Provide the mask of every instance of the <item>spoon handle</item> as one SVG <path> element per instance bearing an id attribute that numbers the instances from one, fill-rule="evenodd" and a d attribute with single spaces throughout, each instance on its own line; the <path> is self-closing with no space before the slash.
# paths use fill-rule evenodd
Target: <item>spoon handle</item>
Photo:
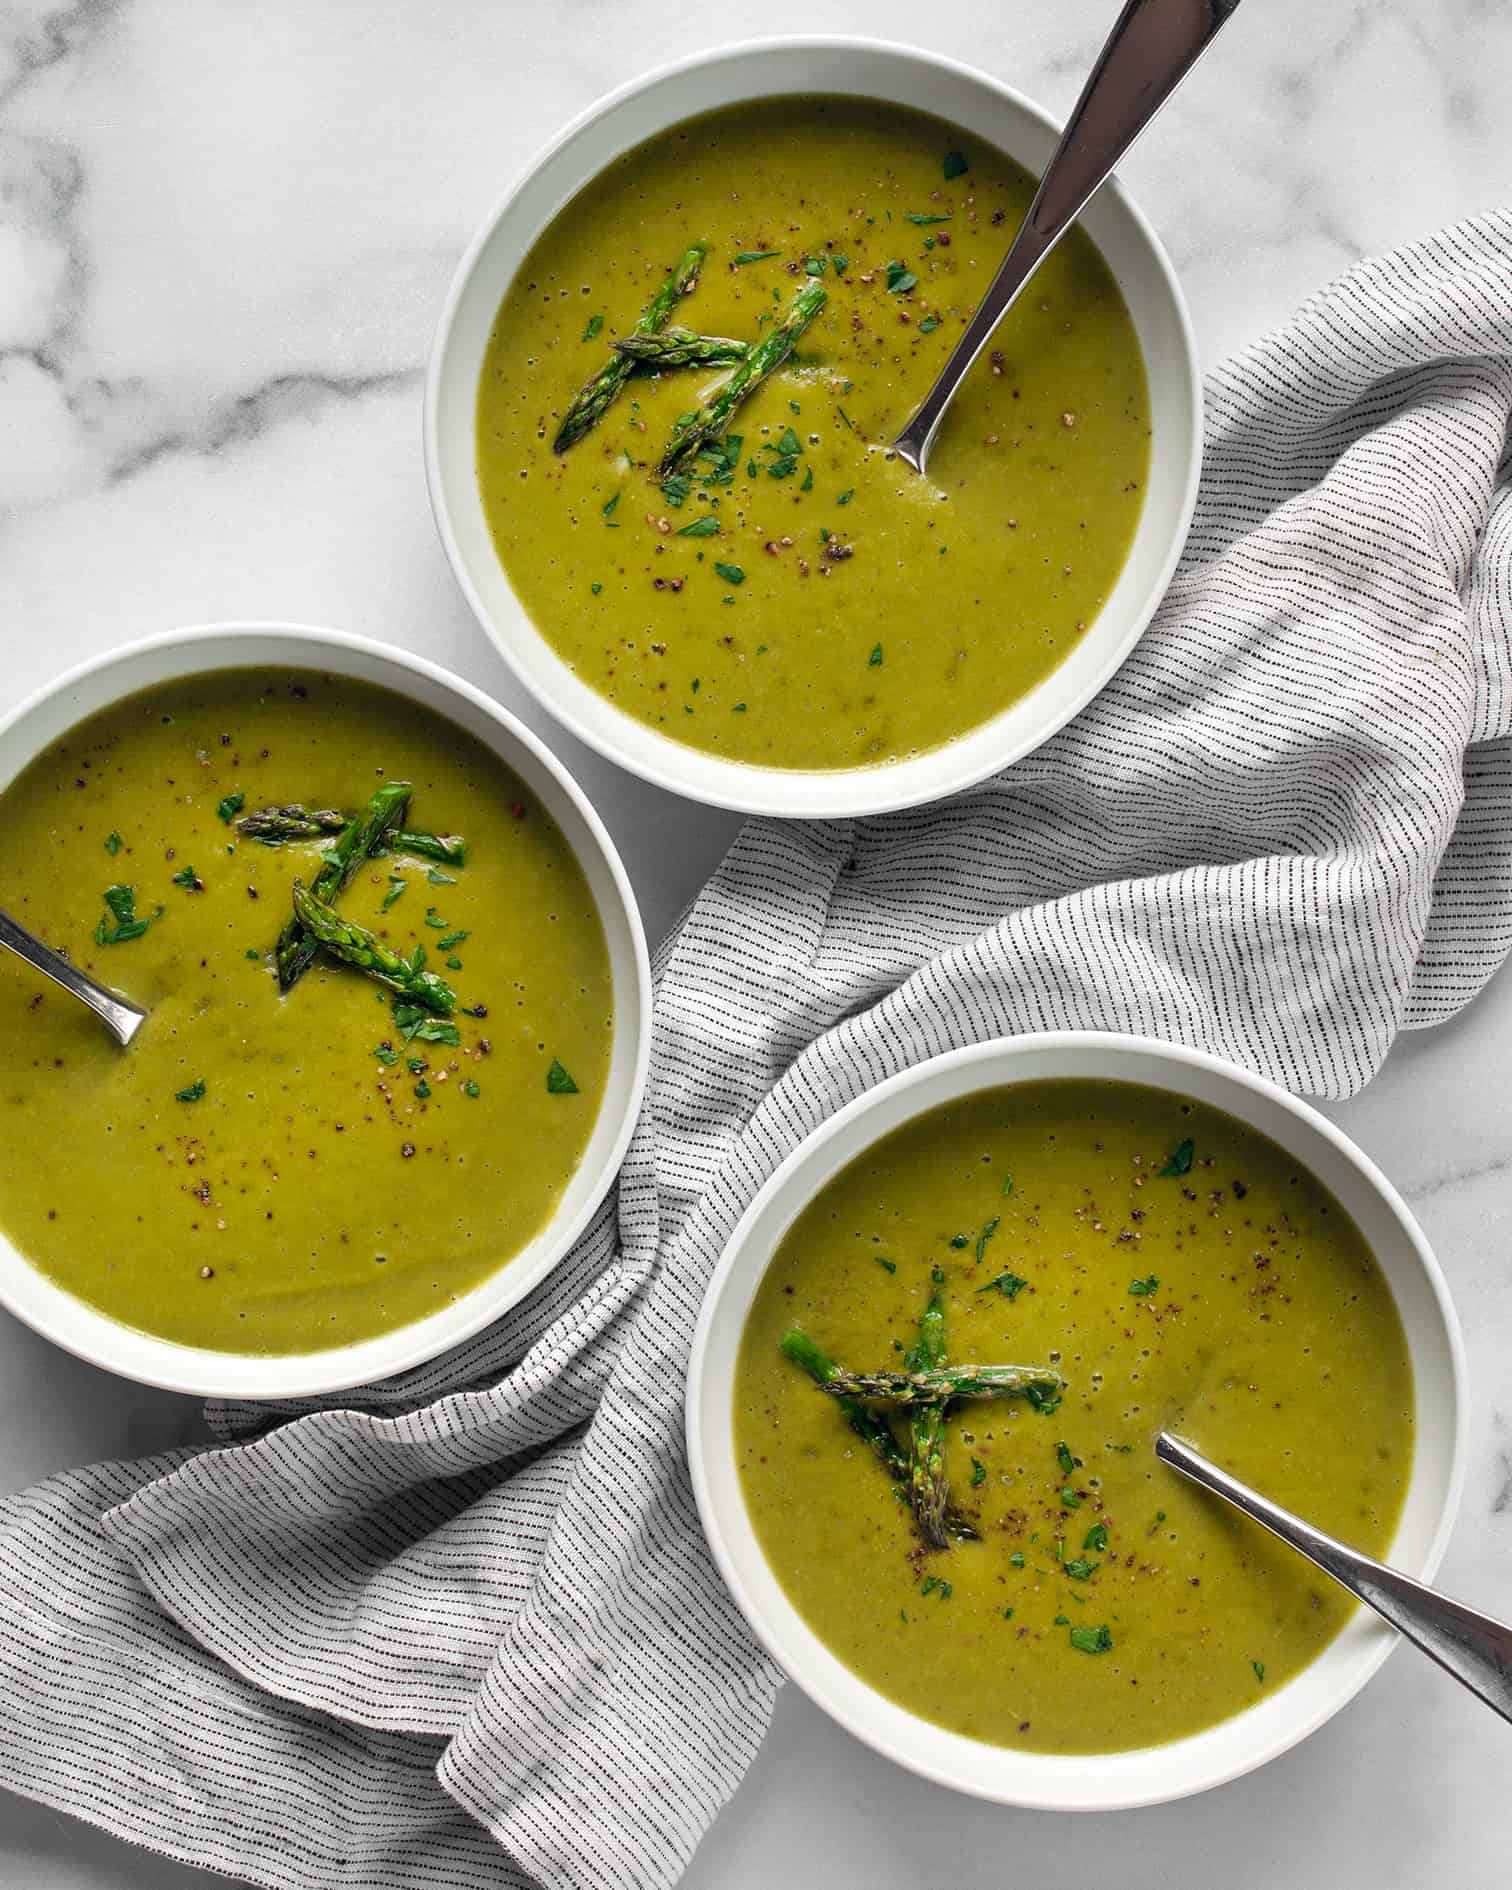
<path id="1" fill-rule="evenodd" d="M 1217 1494 L 1307 1558 L 1362 1601 L 1506 1719 L 1512 1720 L 1512 1626 L 1499 1623 L 1348 1547 L 1255 1492 L 1164 1431 L 1156 1438 L 1155 1455 L 1195 1483 Z"/>
<path id="2" fill-rule="evenodd" d="M 4 911 L 0 909 L 0 944 L 46 975 L 85 1004 L 103 1020 L 122 1044 L 128 1044 L 144 1020 L 145 1013 L 109 992 L 75 968 L 69 961 L 42 943 Z"/>
<path id="3" fill-rule="evenodd" d="M 921 473 L 938 426 L 958 386 L 1007 311 L 1039 265 L 1236 9 L 1240 0 L 1127 0 L 1075 107 L 1045 171 L 1025 219 L 993 281 L 919 410 L 894 442 L 894 451 Z"/>

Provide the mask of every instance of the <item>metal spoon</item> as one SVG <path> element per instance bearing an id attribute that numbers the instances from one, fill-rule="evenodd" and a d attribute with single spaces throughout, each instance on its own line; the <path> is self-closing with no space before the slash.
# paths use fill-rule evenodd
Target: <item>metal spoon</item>
<path id="1" fill-rule="evenodd" d="M 1346 1546 L 1263 1497 L 1166 1432 L 1159 1433 L 1154 1454 L 1195 1483 L 1219 1495 L 1303 1555 L 1367 1605 L 1502 1716 L 1512 1721 L 1512 1626 L 1501 1624 Z"/>
<path id="2" fill-rule="evenodd" d="M 122 1045 L 129 1044 L 146 1017 L 146 1012 L 113 994 L 82 973 L 64 958 L 41 942 L 4 911 L 0 909 L 0 947 L 5 947 L 69 992 L 101 1017 Z"/>
<path id="3" fill-rule="evenodd" d="M 1100 55 L 1039 184 L 1027 214 L 995 278 L 920 408 L 893 443 L 895 453 L 922 474 L 936 431 L 963 378 L 1014 301 L 1045 258 L 1236 9 L 1240 0 L 1128 0 Z"/>

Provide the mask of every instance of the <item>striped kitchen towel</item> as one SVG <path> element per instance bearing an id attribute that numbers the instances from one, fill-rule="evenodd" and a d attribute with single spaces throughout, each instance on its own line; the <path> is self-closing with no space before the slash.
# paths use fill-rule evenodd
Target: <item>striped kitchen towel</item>
<path id="1" fill-rule="evenodd" d="M 1208 465 L 1185 562 L 1145 640 L 1091 707 L 1036 755 L 952 803 L 854 824 L 750 824 L 660 957 L 652 1084 L 616 1199 L 548 1284 L 486 1334 L 402 1379 L 317 1407 L 215 1409 L 222 1447 L 60 1475 L 0 1506 L 0 1782 L 172 1855 L 285 1890 L 653 1889 L 672 1884 L 759 1745 L 778 1681 L 723 1591 L 699 1532 L 681 1443 L 682 1383 L 697 1306 L 722 1243 L 763 1179 L 809 1130 L 870 1085 L 938 1051 L 1011 1032 L 1095 1025 L 1173 1039 L 1236 1059 L 1299 1091 L 1339 1097 L 1367 1081 L 1399 1029 L 1444 1019 L 1477 992 L 1512 944 L 1512 511 L 1504 462 L 1512 403 L 1512 217 L 1493 215 L 1353 270 L 1208 385 Z"/>

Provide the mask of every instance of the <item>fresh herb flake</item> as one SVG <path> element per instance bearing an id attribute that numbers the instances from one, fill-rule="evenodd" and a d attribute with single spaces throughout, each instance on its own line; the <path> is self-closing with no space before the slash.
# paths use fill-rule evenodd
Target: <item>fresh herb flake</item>
<path id="1" fill-rule="evenodd" d="M 1251 1665 L 1257 1681 L 1263 1686 L 1265 1678 L 1265 1667 L 1263 1662 L 1257 1661 L 1252 1661 Z"/>
<path id="2" fill-rule="evenodd" d="M 601 508 L 603 517 L 607 519 L 611 517 L 617 508 L 622 495 L 621 491 L 617 490 Z"/>
<path id="3" fill-rule="evenodd" d="M 1186 1138 L 1172 1151 L 1165 1164 L 1159 1171 L 1160 1177 L 1178 1177 L 1187 1175 L 1193 1166 L 1194 1142 L 1193 1138 Z"/>
<path id="4" fill-rule="evenodd" d="M 222 798 L 215 810 L 223 823 L 229 824 L 245 805 L 245 796 L 239 792 L 234 792 Z"/>
<path id="5" fill-rule="evenodd" d="M 806 257 L 804 264 L 804 269 L 806 274 L 812 277 L 822 277 L 827 273 L 828 261 L 824 255 Z"/>
<path id="6" fill-rule="evenodd" d="M 546 1090 L 552 1094 L 578 1094 L 578 1087 L 572 1077 L 559 1060 L 553 1059 L 546 1078 Z"/>
<path id="7" fill-rule="evenodd" d="M 925 226 L 951 221 L 951 214 L 905 213 L 904 220 L 914 225 Z"/>
<path id="8" fill-rule="evenodd" d="M 1067 1444 L 1063 1441 L 1057 1441 L 1055 1448 L 1058 1462 L 1064 1474 L 1068 1476 L 1073 1475 L 1076 1467 L 1075 1459 Z"/>
<path id="9" fill-rule="evenodd" d="M 879 1256 L 874 1256 L 877 1264 L 890 1274 L 896 1274 L 898 1265 L 890 1259 Z"/>
<path id="10" fill-rule="evenodd" d="M 122 836 L 117 831 L 112 831 L 107 836 L 104 842 L 105 850 L 113 857 L 119 852 L 123 844 Z"/>
<path id="11" fill-rule="evenodd" d="M 742 266 L 775 257 L 781 253 L 777 250 L 762 250 L 756 251 L 744 250 L 734 254 L 733 263 L 737 266 Z"/>
<path id="12" fill-rule="evenodd" d="M 207 1090 L 206 1081 L 202 1078 L 197 1078 L 191 1083 L 175 1092 L 175 1099 L 184 1103 L 194 1103 L 203 1098 Z"/>
<path id="13" fill-rule="evenodd" d="M 1026 1280 L 1010 1271 L 1004 1271 L 983 1286 L 976 1289 L 977 1294 L 996 1292 L 1011 1302 L 1028 1283 Z"/>
<path id="14" fill-rule="evenodd" d="M 986 1466 L 973 1456 L 970 1461 L 972 1466 L 970 1481 L 971 1487 L 976 1488 L 985 1483 L 987 1476 Z"/>
<path id="15" fill-rule="evenodd" d="M 712 512 L 701 515 L 683 527 L 679 528 L 676 535 L 697 538 L 708 537 L 718 535 L 721 529 L 719 520 Z"/>
<path id="16" fill-rule="evenodd" d="M 1156 1292 L 1160 1284 L 1158 1276 L 1153 1274 L 1131 1281 L 1128 1291 L 1131 1296 L 1150 1296 Z"/>
<path id="17" fill-rule="evenodd" d="M 995 1234 L 1000 1224 L 1000 1217 L 995 1217 L 985 1224 L 977 1243 L 976 1248 L 976 1259 L 979 1263 L 984 1259 L 987 1246 Z"/>
<path id="18" fill-rule="evenodd" d="M 1070 1644 L 1074 1649 L 1090 1654 L 1097 1654 L 1111 1651 L 1114 1645 L 1113 1639 L 1107 1624 L 1095 1628 L 1071 1627 L 1069 1636 Z"/>
<path id="19" fill-rule="evenodd" d="M 1099 1522 L 1090 1527 L 1084 1539 L 1083 1550 L 1101 1554 L 1106 1550 L 1108 1539 L 1108 1530 L 1104 1523 Z"/>
<path id="20" fill-rule="evenodd" d="M 931 312 L 920 321 L 918 326 L 920 334 L 928 334 L 933 332 L 942 325 L 938 315 Z"/>
<path id="21" fill-rule="evenodd" d="M 204 891 L 204 883 L 191 865 L 187 865 L 171 876 L 173 884 L 192 892 Z"/>
<path id="22" fill-rule="evenodd" d="M 1059 1407 L 1062 1401 L 1062 1395 L 1059 1389 L 1041 1384 L 1027 1385 L 1025 1394 L 1028 1402 L 1038 1412 L 1043 1415 L 1053 1414 Z"/>
<path id="23" fill-rule="evenodd" d="M 584 343 L 594 340 L 602 331 L 605 319 L 603 313 L 595 313 L 589 317 L 581 338 Z"/>
<path id="24" fill-rule="evenodd" d="M 435 867 L 431 867 L 428 871 L 427 876 L 428 882 L 432 885 L 453 885 L 457 883 L 455 877 L 447 874 Z"/>
<path id="25" fill-rule="evenodd" d="M 918 278 L 903 262 L 894 260 L 888 263 L 886 267 L 887 288 L 891 294 L 906 294 L 916 287 Z"/>
<path id="26" fill-rule="evenodd" d="M 736 585 L 742 584 L 745 580 L 745 573 L 742 567 L 728 563 L 716 561 L 714 567 L 715 571 L 728 583 Z"/>
<path id="27" fill-rule="evenodd" d="M 960 150 L 951 150 L 944 154 L 942 169 L 944 180 L 949 181 L 966 173 L 969 168 L 968 160 Z"/>

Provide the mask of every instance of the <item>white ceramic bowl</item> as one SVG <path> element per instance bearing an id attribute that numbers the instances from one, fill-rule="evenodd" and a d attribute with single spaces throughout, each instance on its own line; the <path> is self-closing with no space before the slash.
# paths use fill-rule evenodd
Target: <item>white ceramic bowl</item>
<path id="1" fill-rule="evenodd" d="M 628 715 L 577 677 L 533 626 L 499 563 L 482 508 L 476 473 L 475 406 L 486 344 L 497 310 L 531 244 L 556 213 L 617 156 L 680 120 L 742 101 L 783 94 L 825 92 L 893 100 L 930 111 L 1005 151 L 1037 174 L 1053 151 L 1059 128 L 1036 105 L 986 75 L 933 53 L 866 39 L 809 38 L 756 41 L 696 56 L 615 92 L 570 126 L 537 158 L 471 243 L 450 289 L 432 353 L 425 404 L 425 450 L 432 507 L 452 569 L 483 627 L 526 688 L 578 736 L 624 767 L 672 791 L 715 805 L 782 816 L 831 818 L 872 813 L 927 802 L 973 784 L 1041 745 L 1098 691 L 1132 650 L 1165 589 L 1188 530 L 1201 460 L 1201 394 L 1190 322 L 1170 263 L 1152 230 L 1115 179 L 1103 187 L 1081 219 L 1118 280 L 1138 331 L 1150 385 L 1154 440 L 1145 505 L 1128 561 L 1108 602 L 1065 662 L 1022 701 L 944 747 L 883 767 L 803 772 L 746 765 L 687 748 Z"/>
<path id="2" fill-rule="evenodd" d="M 1125 1753 L 1061 1756 L 1006 1750 L 933 1725 L 881 1696 L 846 1667 L 802 1621 L 764 1558 L 742 1498 L 732 1438 L 733 1375 L 741 1331 L 760 1280 L 782 1236 L 820 1188 L 879 1137 L 929 1108 L 985 1088 L 1049 1077 L 1111 1078 L 1166 1088 L 1226 1110 L 1281 1144 L 1333 1191 L 1360 1227 L 1391 1286 L 1407 1335 L 1415 1378 L 1417 1415 L 1414 1463 L 1390 1561 L 1413 1576 L 1431 1580 L 1447 1542 L 1464 1479 L 1463 1341 L 1440 1269 L 1407 1207 L 1383 1175 L 1324 1116 L 1278 1087 L 1210 1055 L 1116 1034 L 1071 1033 L 1022 1037 L 949 1053 L 895 1077 L 840 1111 L 781 1164 L 739 1223 L 713 1278 L 694 1339 L 687 1405 L 688 1442 L 695 1495 L 717 1562 L 753 1629 L 780 1666 L 843 1726 L 897 1762 L 943 1785 L 1003 1803 L 1059 1810 L 1120 1809 L 1171 1800 L 1233 1779 L 1285 1751 L 1341 1708 L 1385 1660 L 1397 1637 L 1362 1610 L 1312 1664 L 1243 1713 L 1188 1738 Z"/>
<path id="3" fill-rule="evenodd" d="M 423 1319 L 363 1342 L 306 1354 L 266 1357 L 239 1355 L 174 1343 L 120 1324 L 45 1278 L 0 1234 L 0 1304 L 45 1336 L 86 1360 L 135 1380 L 193 1394 L 262 1398 L 316 1395 L 364 1384 L 419 1364 L 479 1331 L 528 1294 L 568 1250 L 601 1202 L 621 1163 L 639 1107 L 648 1067 L 651 1029 L 651 985 L 646 945 L 632 890 L 613 844 L 586 798 L 563 767 L 531 732 L 472 685 L 420 658 L 376 642 L 336 631 L 284 624 L 221 624 L 182 630 L 131 646 L 71 671 L 0 721 L 0 791 L 36 756 L 82 719 L 137 691 L 191 675 L 242 667 L 315 669 L 384 686 L 440 714 L 491 748 L 521 777 L 558 824 L 582 867 L 604 924 L 613 978 L 614 1038 L 606 1090 L 587 1150 L 549 1223 L 506 1266 L 449 1305 Z"/>

